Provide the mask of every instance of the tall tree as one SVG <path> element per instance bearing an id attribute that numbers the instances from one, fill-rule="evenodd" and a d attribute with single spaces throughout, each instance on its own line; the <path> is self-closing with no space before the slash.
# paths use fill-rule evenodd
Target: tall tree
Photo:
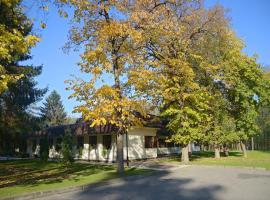
<path id="1" fill-rule="evenodd" d="M 15 82 L 23 76 L 23 74 L 19 74 L 9 69 L 22 55 L 27 55 L 30 51 L 31 47 L 35 46 L 35 44 L 39 41 L 38 37 L 30 33 L 31 26 L 31 22 L 23 13 L 23 8 L 21 5 L 21 0 L 6 0 L 0 2 L 0 94 L 4 92 L 8 88 L 8 84 Z"/>
<path id="2" fill-rule="evenodd" d="M 33 79 L 41 73 L 41 67 L 37 67 L 29 65 L 23 65 L 22 62 L 31 58 L 29 54 L 31 49 L 39 39 L 32 32 L 32 23 L 23 12 L 23 8 L 20 0 L 0 1 L 0 73 L 0 131 L 0 151 L 6 153 L 13 153 L 14 149 L 20 147 L 20 151 L 25 146 L 23 138 L 24 134 L 30 132 L 39 127 L 39 123 L 37 118 L 29 113 L 28 110 L 32 104 L 40 100 L 46 91 L 46 89 L 40 89 L 36 88 L 37 82 Z"/>
<path id="3" fill-rule="evenodd" d="M 54 89 L 48 97 L 47 97 L 45 102 L 43 103 L 44 105 L 41 109 L 41 116 L 44 121 L 46 125 L 50 126 L 54 126 L 64 124 L 66 120 L 66 116 L 67 116 L 63 105 L 61 99 L 61 97 Z"/>
<path id="4" fill-rule="evenodd" d="M 212 97 L 213 97 L 210 103 L 211 106 L 207 111 L 209 118 L 208 126 L 205 127 L 205 134 L 202 140 L 204 144 L 205 143 L 214 147 L 215 153 L 215 158 L 220 158 L 220 148 L 224 146 L 226 150 L 229 144 L 236 142 L 240 139 L 239 138 L 236 132 L 235 123 L 233 116 L 230 115 L 229 108 L 228 100 L 222 96 L 218 90 Z M 227 154 L 228 156 L 228 151 Z"/>
<path id="5" fill-rule="evenodd" d="M 222 120 L 217 123 L 212 120 L 214 115 L 218 114 L 218 110 L 209 112 L 211 105 L 211 99 L 215 98 L 213 90 L 220 81 L 223 86 L 214 90 L 222 94 L 221 98 L 225 98 L 229 102 L 228 109 L 229 115 L 233 117 L 236 124 L 235 129 L 243 147 L 246 156 L 244 142 L 243 142 L 255 134 L 257 129 L 255 121 L 259 103 L 267 100 L 267 89 L 269 86 L 262 76 L 262 71 L 254 58 L 250 58 L 242 52 L 243 47 L 243 43 L 234 33 L 230 26 L 229 21 L 226 16 L 226 11 L 220 6 L 216 6 L 210 9 L 205 9 L 201 1 L 143 1 L 136 5 L 139 9 L 131 15 L 143 29 L 145 43 L 146 43 L 144 52 L 149 62 L 139 65 L 142 69 L 137 71 L 147 71 L 147 74 L 155 74 L 150 76 L 142 76 L 137 79 L 142 85 L 155 82 L 156 92 L 163 103 L 164 115 L 169 117 L 168 128 L 173 129 L 174 133 L 170 140 L 182 144 L 183 150 L 183 160 L 188 161 L 186 147 L 189 142 L 203 137 L 212 125 L 216 136 L 225 133 L 221 131 Z M 149 81 L 153 77 L 158 77 Z"/>
<path id="6" fill-rule="evenodd" d="M 211 118 L 208 113 L 212 97 L 211 89 L 215 83 L 216 76 L 221 65 L 224 53 L 223 52 L 231 46 L 226 44 L 229 41 L 227 36 L 230 32 L 228 21 L 225 16 L 225 12 L 222 7 L 216 6 L 208 10 L 204 8 L 202 2 L 193 0 L 195 1 L 157 1 L 141 2 L 142 6 L 134 17 L 135 19 L 139 18 L 140 24 L 143 27 L 146 44 L 144 53 L 148 60 L 147 64 L 142 64 L 140 67 L 149 73 L 155 75 L 144 77 L 146 80 L 138 79 L 142 84 L 155 82 L 157 97 L 161 99 L 163 110 L 163 115 L 169 119 L 168 128 L 172 130 L 173 134 L 168 141 L 179 143 L 182 147 L 182 161 L 188 162 L 188 149 L 187 145 L 192 141 L 201 140 L 206 132 L 207 127 Z M 152 77 L 157 77 L 148 82 Z"/>
<path id="7" fill-rule="evenodd" d="M 256 119 L 257 125 L 258 123 L 259 131 L 260 135 L 257 136 L 253 139 L 255 139 L 254 143 L 256 143 L 257 148 L 260 149 L 264 149 L 266 150 L 270 148 L 270 143 L 267 142 L 270 140 L 270 110 L 269 103 L 264 102 L 260 104 L 258 118 Z M 269 86 L 270 80 L 270 72 L 268 71 L 264 73 L 264 76 L 265 80 L 268 84 Z"/>
<path id="8" fill-rule="evenodd" d="M 123 134 L 127 133 L 128 129 L 134 125 L 141 125 L 141 116 L 146 117 L 145 101 L 136 95 L 136 91 L 132 90 L 133 80 L 128 77 L 131 67 L 136 60 L 134 51 L 142 36 L 141 32 L 137 30 L 130 18 L 129 8 L 133 2 L 123 1 L 101 1 L 95 0 L 91 1 L 85 0 L 80 1 L 69 1 L 68 4 L 74 7 L 73 26 L 70 32 L 70 44 L 80 45 L 84 51 L 82 55 L 82 61 L 79 65 L 82 71 L 91 75 L 90 81 L 86 81 L 78 78 L 74 80 L 69 81 L 70 87 L 75 92 L 70 96 L 75 98 L 83 104 L 75 108 L 75 112 L 82 113 L 84 120 L 93 122 L 90 126 L 111 124 L 117 127 L 117 162 L 118 164 L 117 171 L 122 174 L 124 170 L 123 155 Z M 64 3 L 67 1 L 59 1 Z"/>
<path id="9" fill-rule="evenodd" d="M 42 89 L 36 88 L 37 82 L 33 79 L 41 73 L 41 67 L 23 66 L 14 66 L 13 69 L 19 73 L 25 75 L 15 83 L 8 83 L 8 89 L 0 95 L 1 108 L 0 109 L 0 127 L 1 143 L 1 147 L 3 147 L 3 151 L 14 149 L 14 147 L 19 145 L 23 141 L 21 137 L 25 134 L 37 129 L 40 127 L 40 122 L 37 116 L 31 114 L 29 111 L 30 108 L 33 103 L 40 101 L 44 94 L 46 93 L 47 89 Z"/>
<path id="10" fill-rule="evenodd" d="M 260 135 L 254 137 L 254 144 L 252 145 L 256 144 L 256 148 L 259 150 L 268 150 L 270 147 L 270 142 L 269 144 L 270 138 L 270 110 L 269 105 L 262 105 L 259 110 L 259 114 L 257 119 L 256 121 L 258 125 Z"/>
<path id="11" fill-rule="evenodd" d="M 257 63 L 255 58 L 251 58 L 241 52 L 242 48 L 238 52 L 231 56 L 224 65 L 225 69 L 226 70 L 224 74 L 223 79 L 227 83 L 228 87 L 228 98 L 231 103 L 231 111 L 233 115 L 236 122 L 236 130 L 240 139 L 240 143 L 245 157 L 247 157 L 245 142 L 252 137 L 258 133 L 258 126 L 256 122 L 259 110 L 260 105 L 265 103 L 269 105 L 269 82 L 266 81 L 263 76 L 263 72 L 261 68 Z"/>

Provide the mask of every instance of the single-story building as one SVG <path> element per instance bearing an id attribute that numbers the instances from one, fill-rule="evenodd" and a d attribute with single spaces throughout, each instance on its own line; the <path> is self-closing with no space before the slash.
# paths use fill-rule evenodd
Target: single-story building
<path id="1" fill-rule="evenodd" d="M 61 147 L 62 139 L 66 129 L 70 129 L 73 136 L 74 146 L 73 151 L 76 159 L 112 162 L 116 161 L 116 130 L 112 125 L 90 127 L 89 123 L 83 122 L 80 123 L 51 127 L 41 131 L 38 131 L 30 135 L 27 141 L 27 153 L 32 157 L 40 155 L 40 144 L 42 144 L 42 140 L 47 139 L 49 148 L 49 158 L 57 158 L 61 157 Z M 124 136 L 124 160 L 134 160 L 141 159 L 156 158 L 161 155 L 172 154 L 179 154 L 181 151 L 180 147 L 172 143 L 165 143 L 166 136 L 162 135 L 162 131 L 160 131 L 160 126 L 153 124 L 149 124 L 143 127 L 132 127 Z M 191 150 L 195 150 L 194 146 L 191 145 Z"/>

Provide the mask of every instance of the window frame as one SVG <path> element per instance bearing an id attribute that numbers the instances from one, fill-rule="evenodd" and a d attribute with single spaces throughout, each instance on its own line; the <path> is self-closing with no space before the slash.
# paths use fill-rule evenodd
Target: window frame
<path id="1" fill-rule="evenodd" d="M 88 137 L 89 141 L 89 147 L 93 147 L 91 148 L 95 149 L 97 148 L 97 136 L 95 135 L 91 135 Z M 90 138 L 96 138 L 94 140 Z M 91 142 L 94 141 L 94 143 Z"/>
<path id="2" fill-rule="evenodd" d="M 76 143 L 77 141 L 76 146 L 77 149 L 84 148 L 84 136 L 77 136 L 77 137 Z"/>
<path id="3" fill-rule="evenodd" d="M 37 139 L 32 139 L 32 152 L 35 152 L 37 147 Z"/>
<path id="4" fill-rule="evenodd" d="M 112 145 L 112 135 L 103 135 L 102 138 L 102 142 L 103 148 L 107 149 L 107 150 L 111 149 Z M 110 141 L 110 144 L 108 144 L 109 142 L 107 144 L 107 141 Z M 106 141 L 105 138 L 109 139 Z"/>
<path id="5" fill-rule="evenodd" d="M 155 136 L 144 136 L 144 147 L 148 149 L 153 148 L 157 148 L 157 137 Z"/>
<path id="6" fill-rule="evenodd" d="M 57 137 L 56 140 L 55 150 L 58 152 L 62 150 L 62 146 L 63 138 L 61 137 Z"/>
<path id="7" fill-rule="evenodd" d="M 166 142 L 166 138 L 158 138 L 158 148 L 171 148 L 175 147 L 175 144 L 172 142 Z"/>
<path id="8" fill-rule="evenodd" d="M 54 144 L 54 138 L 53 137 L 49 137 L 48 139 L 48 143 L 49 149 L 52 149 Z"/>

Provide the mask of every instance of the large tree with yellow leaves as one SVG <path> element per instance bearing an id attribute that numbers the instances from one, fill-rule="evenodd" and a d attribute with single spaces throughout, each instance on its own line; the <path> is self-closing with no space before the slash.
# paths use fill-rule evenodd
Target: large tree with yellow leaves
<path id="1" fill-rule="evenodd" d="M 25 55 L 29 53 L 31 48 L 39 41 L 39 38 L 32 34 L 27 34 L 32 22 L 23 14 L 23 8 L 21 5 L 21 0 L 2 0 L 0 3 L 0 64 L 0 94 L 4 92 L 8 88 L 8 84 L 15 82 L 23 76 L 23 74 L 12 73 L 9 69 L 13 63 L 20 59 L 20 55 Z"/>
<path id="2" fill-rule="evenodd" d="M 70 31 L 70 39 L 68 45 L 73 46 L 73 45 L 83 47 L 82 60 L 79 65 L 82 72 L 89 74 L 89 79 L 85 80 L 78 78 L 68 81 L 70 89 L 75 92 L 70 96 L 77 99 L 82 104 L 74 109 L 75 112 L 82 113 L 84 120 L 91 121 L 91 126 L 111 124 L 117 127 L 117 151 L 118 173 L 124 172 L 123 155 L 123 134 L 126 134 L 130 127 L 136 125 L 141 125 L 142 118 L 146 117 L 146 100 L 138 96 L 133 86 L 134 80 L 129 78 L 130 71 L 133 70 L 133 64 L 137 59 L 135 52 L 139 47 L 142 36 L 141 32 L 130 19 L 130 5 L 128 1 L 91 1 L 83 0 L 81 1 L 59 1 L 60 5 L 70 4 L 74 9 L 74 15 L 72 18 L 72 27 Z"/>

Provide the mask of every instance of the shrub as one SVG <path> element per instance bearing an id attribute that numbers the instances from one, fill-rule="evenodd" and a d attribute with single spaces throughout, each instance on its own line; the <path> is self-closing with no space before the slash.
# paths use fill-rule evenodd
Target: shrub
<path id="1" fill-rule="evenodd" d="M 49 156 L 49 147 L 48 138 L 44 138 L 40 140 L 40 156 L 41 160 L 46 161 L 48 160 Z"/>
<path id="2" fill-rule="evenodd" d="M 80 147 L 78 151 L 78 158 L 82 158 L 83 152 L 83 147 Z"/>
<path id="3" fill-rule="evenodd" d="M 69 164 L 73 162 L 74 162 L 73 153 L 72 148 L 73 150 L 73 141 L 71 132 L 70 128 L 67 128 L 65 131 L 65 132 L 62 142 L 62 157 L 63 155 L 62 161 L 67 164 Z"/>
<path id="4" fill-rule="evenodd" d="M 108 151 L 108 149 L 104 148 L 102 150 L 102 155 L 104 158 L 107 157 Z"/>

